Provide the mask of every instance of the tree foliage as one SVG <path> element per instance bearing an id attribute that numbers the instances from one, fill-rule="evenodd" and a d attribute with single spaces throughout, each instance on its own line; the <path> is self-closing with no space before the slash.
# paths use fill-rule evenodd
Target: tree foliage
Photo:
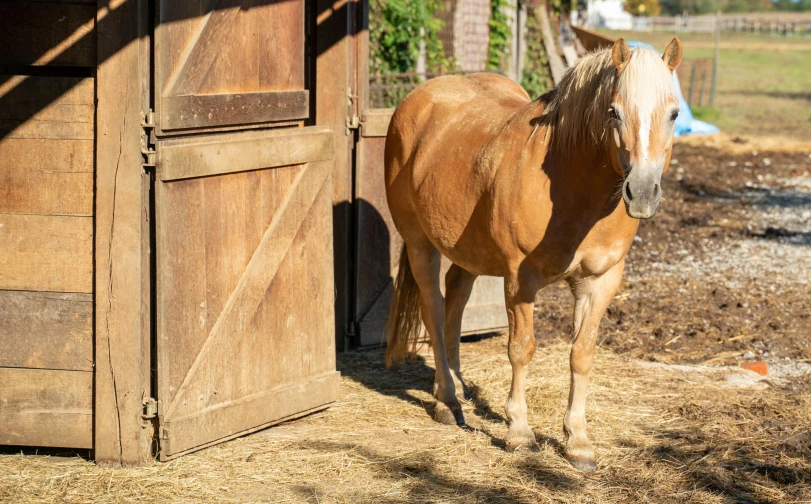
<path id="1" fill-rule="evenodd" d="M 489 24 L 489 42 L 488 49 L 487 68 L 493 70 L 501 69 L 503 61 L 505 61 L 509 55 L 512 36 L 508 18 L 504 11 L 507 7 L 515 7 L 505 0 L 491 0 L 491 14 Z"/>
<path id="2" fill-rule="evenodd" d="M 424 40 L 426 51 L 426 65 L 428 71 L 437 71 L 441 66 L 450 67 L 451 63 L 445 55 L 439 34 L 445 23 L 436 17 L 436 13 L 443 8 L 439 0 L 370 0 L 370 64 L 372 73 L 379 72 L 383 74 L 412 72 L 416 69 L 420 51 L 420 43 Z"/>
<path id="3" fill-rule="evenodd" d="M 628 12 L 636 16 L 658 16 L 662 11 L 659 0 L 625 0 L 624 9 Z"/>

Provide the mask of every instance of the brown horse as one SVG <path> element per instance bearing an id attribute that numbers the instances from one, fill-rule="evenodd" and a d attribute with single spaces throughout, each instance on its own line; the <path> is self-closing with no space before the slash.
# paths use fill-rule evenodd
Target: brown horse
<path id="1" fill-rule="evenodd" d="M 526 367 L 534 354 L 533 309 L 538 289 L 565 278 L 575 298 L 570 394 L 564 421 L 566 459 L 582 470 L 596 469 L 595 450 L 586 433 L 585 400 L 599 322 L 620 284 L 626 256 L 638 227 L 638 219 L 654 217 L 661 197 L 660 177 L 669 164 L 678 102 L 672 86 L 672 73 L 682 58 L 681 42 L 674 38 L 662 56 L 642 46 L 631 50 L 622 38 L 611 48 L 585 56 L 554 90 L 533 101 L 518 84 L 495 74 L 440 77 L 420 85 L 403 100 L 392 117 L 385 148 L 385 172 L 388 202 L 394 223 L 405 241 L 388 324 L 387 364 L 405 358 L 420 335 L 422 318 L 434 348 L 436 419 L 442 423 L 464 424 L 460 401 L 464 396 L 459 354 L 461 318 L 477 275 L 504 276 L 509 329 L 508 355 L 512 366 L 512 385 L 505 408 L 509 426 L 505 444 L 510 449 L 539 449 L 528 423 L 525 395 Z M 440 253 L 454 263 L 445 276 L 446 299 L 439 290 Z"/>

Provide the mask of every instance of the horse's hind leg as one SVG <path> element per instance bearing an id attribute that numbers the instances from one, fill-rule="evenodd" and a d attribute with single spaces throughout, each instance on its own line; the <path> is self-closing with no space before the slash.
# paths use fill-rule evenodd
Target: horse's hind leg
<path id="1" fill-rule="evenodd" d="M 434 355 L 436 374 L 434 384 L 434 395 L 437 400 L 435 417 L 440 423 L 464 425 L 464 418 L 460 404 L 456 397 L 454 381 L 450 371 L 445 347 L 444 328 L 444 301 L 440 290 L 439 277 L 441 256 L 436 248 L 425 238 L 406 240 L 408 256 L 413 276 L 419 288 L 422 318 L 430 336 Z"/>
<path id="2" fill-rule="evenodd" d="M 462 319 L 465 307 L 469 299 L 476 276 L 453 263 L 445 276 L 445 342 L 449 365 L 453 379 L 457 398 L 461 400 L 465 400 L 467 392 L 462 379 L 460 361 L 460 344 Z"/>

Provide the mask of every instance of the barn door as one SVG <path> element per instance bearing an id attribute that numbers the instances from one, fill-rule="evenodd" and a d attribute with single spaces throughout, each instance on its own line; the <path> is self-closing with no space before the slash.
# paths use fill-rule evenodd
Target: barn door
<path id="1" fill-rule="evenodd" d="M 160 447 L 162 460 L 323 407 L 338 397 L 338 376 L 335 365 L 331 212 L 331 170 L 334 145 L 333 133 L 325 127 L 308 126 L 310 92 L 306 89 L 305 1 L 159 0 L 155 40 L 156 166 L 155 198 L 157 387 Z"/>
<path id="2" fill-rule="evenodd" d="M 393 110 L 370 107 L 369 49 L 368 30 L 364 30 L 356 38 L 358 46 L 357 73 L 358 84 L 357 109 L 357 122 L 359 131 L 355 152 L 355 258 L 354 318 L 358 345 L 381 345 L 392 295 L 393 279 L 396 274 L 402 245 L 402 240 L 393 224 L 386 199 L 383 171 L 385 139 Z M 462 321 L 462 334 L 480 333 L 507 328 L 507 320 L 503 294 L 503 278 L 479 277 L 475 284 Z M 364 0 L 360 14 L 366 18 L 359 25 L 368 27 L 368 1 Z M 441 275 L 442 287 L 444 292 L 444 275 L 451 263 L 443 258 Z"/>

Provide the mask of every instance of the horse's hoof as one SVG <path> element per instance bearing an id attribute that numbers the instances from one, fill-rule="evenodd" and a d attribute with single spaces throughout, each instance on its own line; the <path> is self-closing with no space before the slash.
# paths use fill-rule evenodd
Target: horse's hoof
<path id="1" fill-rule="evenodd" d="M 513 432 L 509 431 L 505 440 L 505 449 L 510 452 L 521 451 L 540 452 L 540 447 L 535 438 L 534 434 L 529 428 L 524 431 Z"/>
<path id="2" fill-rule="evenodd" d="M 594 457 L 582 456 L 566 454 L 566 459 L 576 468 L 581 471 L 586 472 L 594 472 L 597 467 L 596 460 Z"/>
<path id="3" fill-rule="evenodd" d="M 465 425 L 464 417 L 460 406 L 457 405 L 455 408 L 450 408 L 441 401 L 437 401 L 434 414 L 434 417 L 437 422 L 447 425 Z"/>

